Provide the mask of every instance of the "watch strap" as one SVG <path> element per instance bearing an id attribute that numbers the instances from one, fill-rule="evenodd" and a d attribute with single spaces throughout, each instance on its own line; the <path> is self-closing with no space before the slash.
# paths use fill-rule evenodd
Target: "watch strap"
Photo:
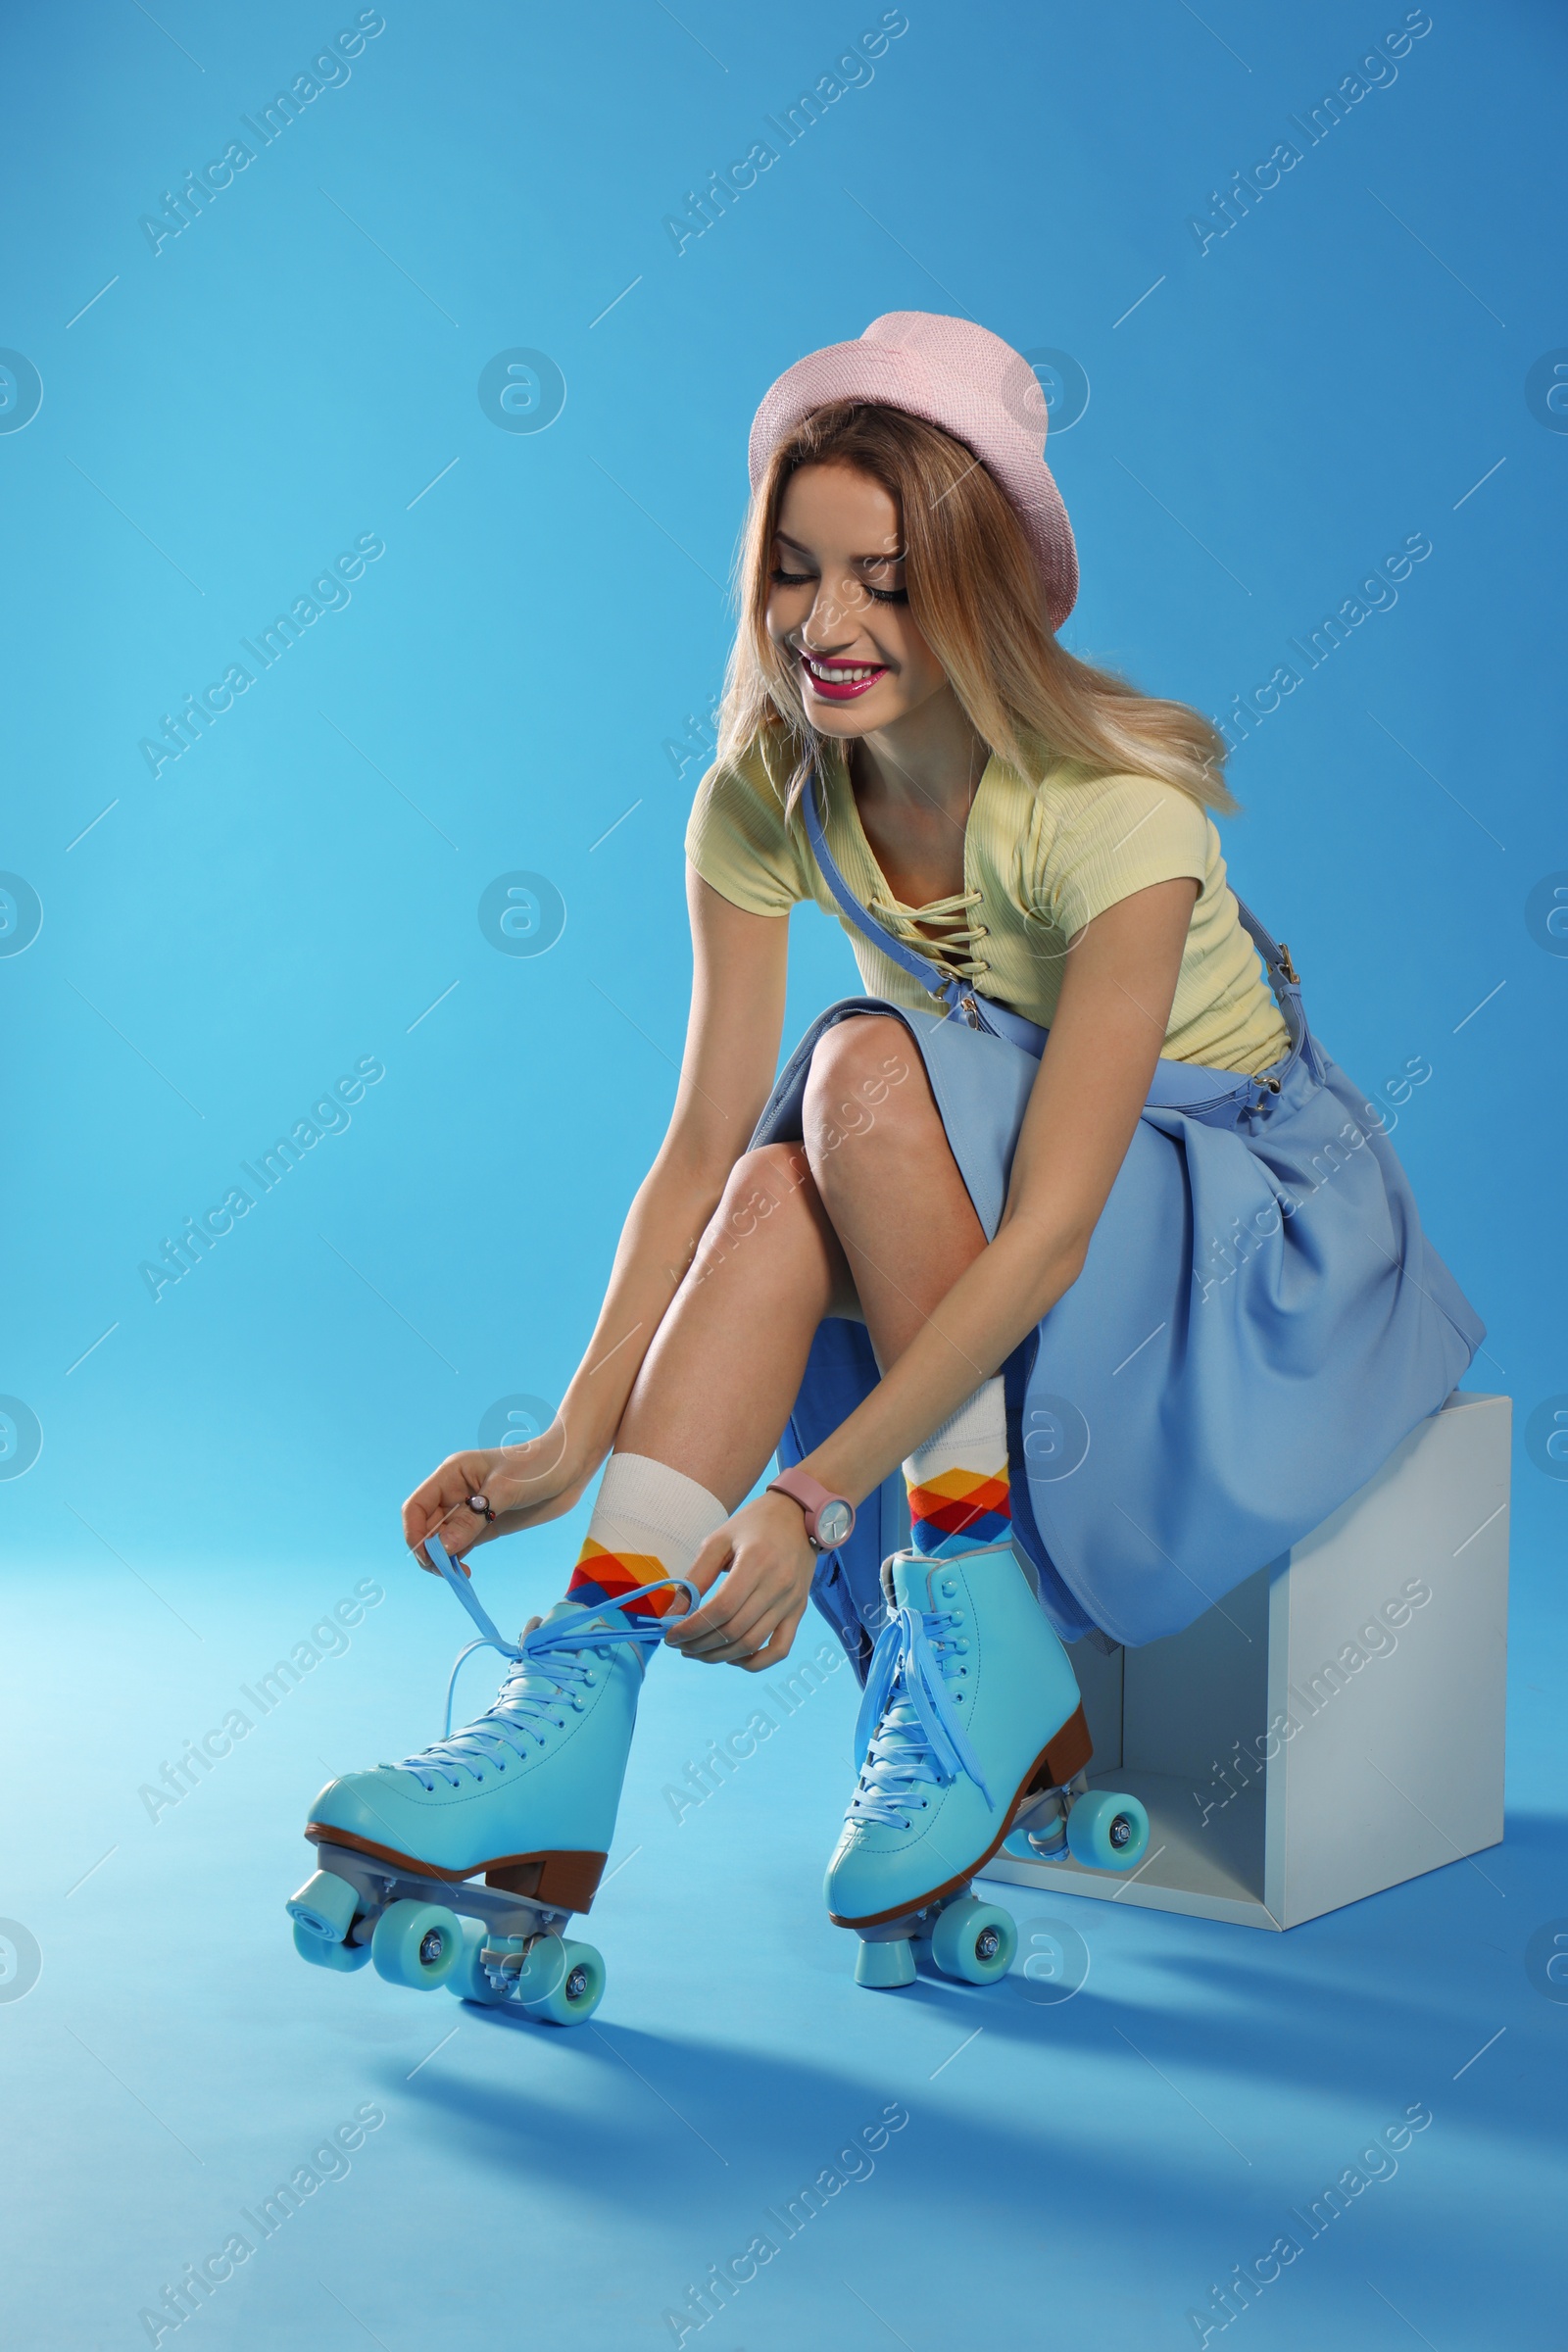
<path id="1" fill-rule="evenodd" d="M 854 1508 L 846 1498 L 835 1494 L 802 1467 L 797 1465 L 784 1471 L 770 1483 L 766 1493 L 780 1492 L 797 1503 L 804 1513 L 808 1538 L 816 1548 L 821 1548 L 818 1538 L 818 1521 L 820 1513 L 830 1504 L 837 1503 L 849 1512 L 851 1531 L 855 1522 Z"/>

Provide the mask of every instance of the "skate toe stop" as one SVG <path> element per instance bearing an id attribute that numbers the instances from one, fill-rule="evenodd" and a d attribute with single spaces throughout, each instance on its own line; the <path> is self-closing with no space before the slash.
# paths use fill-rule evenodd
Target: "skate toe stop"
<path id="1" fill-rule="evenodd" d="M 855 1983 L 869 1988 L 888 1989 L 904 1987 L 916 1982 L 916 1971 L 911 1946 L 906 1937 L 885 1940 L 859 1942 L 855 1967 Z"/>

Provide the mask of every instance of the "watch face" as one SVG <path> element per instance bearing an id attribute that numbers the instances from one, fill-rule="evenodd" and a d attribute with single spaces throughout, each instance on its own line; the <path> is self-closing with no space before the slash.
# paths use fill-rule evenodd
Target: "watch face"
<path id="1" fill-rule="evenodd" d="M 826 1550 L 834 1548 L 846 1540 L 853 1528 L 853 1513 L 848 1503 L 837 1497 L 823 1506 L 816 1515 L 816 1536 L 819 1548 Z"/>

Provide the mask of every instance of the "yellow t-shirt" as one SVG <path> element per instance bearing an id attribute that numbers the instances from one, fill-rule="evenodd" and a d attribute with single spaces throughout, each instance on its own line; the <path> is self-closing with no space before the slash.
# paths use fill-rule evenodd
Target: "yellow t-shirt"
<path id="1" fill-rule="evenodd" d="M 827 842 L 850 891 L 923 956 L 963 970 L 979 992 L 1045 1027 L 1054 1017 L 1068 942 L 1087 922 L 1123 898 L 1163 880 L 1189 876 L 1200 883 L 1163 1050 L 1164 1056 L 1255 1076 L 1289 1052 L 1289 1035 L 1230 889 L 1216 827 L 1204 808 L 1172 785 L 1139 774 L 1100 775 L 1058 760 L 1034 783 L 994 755 L 980 777 L 964 835 L 964 883 L 977 900 L 954 918 L 979 935 L 945 960 L 941 947 L 910 927 L 915 908 L 889 919 L 896 901 L 862 830 L 842 751 L 829 741 L 823 751 Z M 787 825 L 784 812 L 790 759 L 782 738 L 763 737 L 735 768 L 711 767 L 700 783 L 686 833 L 686 854 L 701 878 L 746 911 L 778 917 L 808 898 L 845 923 L 867 994 L 928 1011 L 932 1002 L 915 980 L 844 919 L 816 863 L 799 810 Z"/>

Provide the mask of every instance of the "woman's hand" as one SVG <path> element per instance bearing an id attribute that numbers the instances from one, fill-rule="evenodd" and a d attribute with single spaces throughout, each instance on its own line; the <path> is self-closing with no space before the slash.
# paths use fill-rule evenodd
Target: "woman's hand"
<path id="1" fill-rule="evenodd" d="M 435 1573 L 422 1545 L 433 1533 L 456 1560 L 474 1545 L 564 1515 L 579 1499 L 599 1463 L 579 1460 L 568 1446 L 565 1431 L 559 1419 L 539 1437 L 502 1449 L 466 1451 L 449 1457 L 405 1502 L 402 1515 L 405 1540 L 422 1567 Z M 495 1514 L 493 1521 L 468 1507 L 468 1496 L 481 1493 Z"/>
<path id="2" fill-rule="evenodd" d="M 725 1580 L 715 1598 L 671 1625 L 664 1638 L 669 1645 L 705 1662 L 732 1664 L 754 1672 L 772 1666 L 788 1654 L 808 1600 L 817 1556 L 808 1542 L 801 1507 L 784 1495 L 765 1494 L 743 1507 L 702 1546 L 689 1577 L 705 1595 L 722 1574 Z"/>

